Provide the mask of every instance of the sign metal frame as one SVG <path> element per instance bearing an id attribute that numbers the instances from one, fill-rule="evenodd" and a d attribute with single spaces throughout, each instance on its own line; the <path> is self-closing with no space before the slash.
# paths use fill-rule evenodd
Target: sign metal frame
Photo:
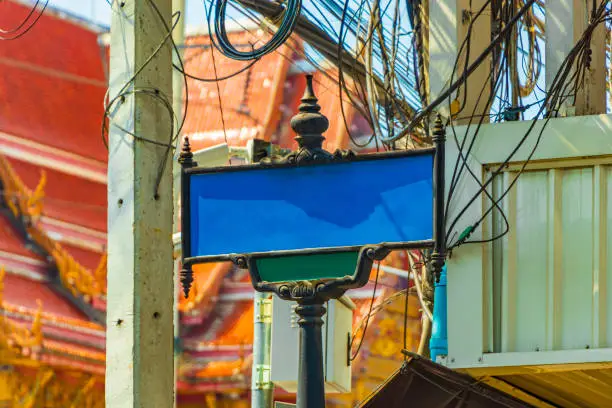
<path id="1" fill-rule="evenodd" d="M 291 126 L 297 135 L 299 149 L 278 160 L 273 157 L 264 159 L 260 164 L 251 166 L 198 169 L 186 138 L 180 158 L 182 191 L 182 221 L 183 267 L 181 271 L 181 283 L 186 297 L 193 281 L 192 266 L 197 263 L 230 260 L 239 267 L 249 270 L 254 288 L 259 291 L 276 293 L 281 299 L 297 301 L 296 313 L 299 317 L 299 355 L 297 408 L 318 408 L 325 407 L 322 332 L 325 300 L 338 298 L 348 289 L 363 286 L 368 280 L 374 261 L 384 259 L 392 249 L 431 248 L 431 269 L 437 281 L 446 256 L 445 229 L 445 186 L 444 171 L 446 134 L 440 115 L 436 119 L 432 134 L 433 149 L 428 149 L 357 156 L 351 152 L 336 151 L 333 155 L 323 149 L 324 133 L 329 126 L 329 120 L 319 112 L 321 108 L 314 93 L 312 75 L 307 75 L 307 85 L 298 114 L 291 119 Z M 431 240 L 418 242 L 382 243 L 360 247 L 354 275 L 337 278 L 280 282 L 263 282 L 257 267 L 257 259 L 288 256 L 336 253 L 351 250 L 355 251 L 355 247 L 324 248 L 258 253 L 227 255 L 215 257 L 191 257 L 191 230 L 189 209 L 190 191 L 189 178 L 195 174 L 225 171 L 251 170 L 296 166 L 305 166 L 323 163 L 331 164 L 352 161 L 385 159 L 397 155 L 414 155 L 419 154 L 433 154 L 432 185 L 433 228 Z"/>
<path id="2" fill-rule="evenodd" d="M 270 258 L 304 256 L 319 254 L 330 254 L 348 252 L 359 252 L 356 268 L 353 274 L 325 283 L 326 290 L 335 288 L 342 290 L 357 288 L 367 284 L 368 274 L 362 272 L 371 269 L 374 261 L 379 261 L 385 258 L 389 251 L 403 249 L 419 249 L 434 248 L 434 238 L 417 241 L 395 242 L 386 242 L 364 245 L 314 248 L 295 250 L 286 250 L 267 252 L 225 254 L 208 256 L 191 256 L 191 221 L 190 210 L 191 188 L 191 177 L 203 174 L 278 169 L 311 166 L 332 166 L 336 164 L 383 160 L 397 158 L 424 156 L 432 156 L 432 167 L 436 159 L 437 149 L 433 147 L 413 150 L 376 153 L 362 155 L 346 154 L 332 156 L 332 160 L 300 162 L 287 161 L 234 166 L 210 167 L 197 167 L 197 163 L 191 160 L 183 161 L 181 181 L 182 200 L 181 215 L 182 262 L 184 271 L 189 271 L 193 265 L 204 263 L 230 261 L 240 268 L 248 269 L 255 289 L 259 291 L 272 291 L 283 297 L 282 282 L 271 283 L 262 281 L 257 266 L 257 260 L 264 258 Z M 435 166 L 432 170 L 432 207 L 434 206 L 436 185 L 436 174 Z M 190 144 L 186 139 L 187 150 Z"/>

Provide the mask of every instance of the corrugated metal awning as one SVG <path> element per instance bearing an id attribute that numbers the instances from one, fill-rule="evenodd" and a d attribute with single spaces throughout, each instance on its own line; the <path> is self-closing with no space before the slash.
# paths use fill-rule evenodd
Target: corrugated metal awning
<path id="1" fill-rule="evenodd" d="M 362 404 L 360 408 L 426 407 L 431 408 L 457 407 L 468 408 L 493 408 L 497 407 L 516 408 L 532 407 L 533 406 L 514 398 L 467 375 L 459 373 L 412 353 L 404 352 L 409 358 L 396 373 L 392 375 L 389 379 Z"/>

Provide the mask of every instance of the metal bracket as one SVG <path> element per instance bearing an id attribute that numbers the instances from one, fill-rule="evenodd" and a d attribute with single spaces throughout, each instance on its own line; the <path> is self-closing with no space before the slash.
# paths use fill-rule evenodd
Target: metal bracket
<path id="1" fill-rule="evenodd" d="M 258 389 L 258 390 L 270 388 L 272 384 L 271 379 L 271 365 L 256 365 L 255 368 L 256 373 L 256 377 L 254 383 L 254 389 Z"/>
<path id="2" fill-rule="evenodd" d="M 255 323 L 272 323 L 272 298 L 269 299 L 257 299 L 255 302 L 255 314 L 254 312 Z"/>

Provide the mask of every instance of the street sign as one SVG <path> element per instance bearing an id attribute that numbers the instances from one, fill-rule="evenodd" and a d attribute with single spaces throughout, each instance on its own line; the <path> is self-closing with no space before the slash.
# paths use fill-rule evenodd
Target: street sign
<path id="1" fill-rule="evenodd" d="M 185 168 L 184 223 L 188 230 L 183 232 L 185 261 L 195 263 L 228 260 L 237 254 L 261 258 L 272 256 L 343 252 L 357 252 L 364 246 L 370 244 L 384 244 L 388 249 L 409 247 L 430 242 L 433 237 L 433 167 L 434 149 L 365 155 L 351 159 L 299 165 L 291 164 L 242 166 L 213 168 Z"/>
<path id="2" fill-rule="evenodd" d="M 282 299 L 298 302 L 295 311 L 299 318 L 299 354 L 297 408 L 321 408 L 325 406 L 322 331 L 325 301 L 341 297 L 346 290 L 364 286 L 368 280 L 373 262 L 382 260 L 391 250 L 430 247 L 434 276 L 440 269 L 445 259 L 444 230 L 444 153 L 445 133 L 440 116 L 436 120 L 432 137 L 434 148 L 357 156 L 350 152 L 336 151 L 333 155 L 323 149 L 324 134 L 330 123 L 321 113 L 313 88 L 313 76 L 308 74 L 306 88 L 298 114 L 290 120 L 299 148 L 280 159 L 271 157 L 256 165 L 215 168 L 198 168 L 186 138 L 179 160 L 182 166 L 182 234 L 183 266 L 180 273 L 184 293 L 187 297 L 193 281 L 193 264 L 229 260 L 239 267 L 248 268 L 254 288 L 262 292 L 274 292 Z M 351 275 L 347 271 L 354 263 L 356 267 Z"/>

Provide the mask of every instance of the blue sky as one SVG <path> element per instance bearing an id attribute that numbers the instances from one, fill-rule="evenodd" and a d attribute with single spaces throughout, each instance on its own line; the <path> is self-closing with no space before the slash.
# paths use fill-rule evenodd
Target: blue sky
<path id="1" fill-rule="evenodd" d="M 49 5 L 55 8 L 61 9 L 103 25 L 110 25 L 111 10 L 107 0 L 49 0 Z M 205 16 L 202 0 L 187 0 L 187 24 L 196 26 L 204 24 Z"/>

